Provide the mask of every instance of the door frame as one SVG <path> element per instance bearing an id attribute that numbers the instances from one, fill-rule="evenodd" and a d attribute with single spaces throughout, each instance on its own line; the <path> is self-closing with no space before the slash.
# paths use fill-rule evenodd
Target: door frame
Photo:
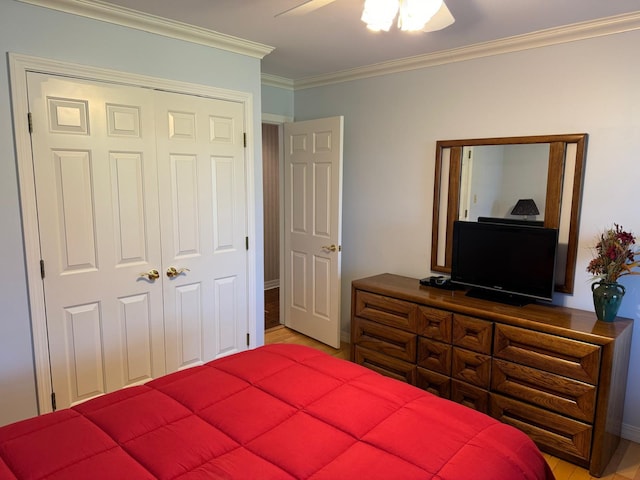
<path id="1" fill-rule="evenodd" d="M 150 88 L 178 93 L 238 102 L 244 105 L 244 130 L 248 139 L 256 139 L 253 122 L 253 95 L 249 93 L 154 77 L 18 54 L 9 53 L 9 72 L 20 197 L 31 324 L 38 410 L 40 414 L 52 411 L 50 396 L 52 389 L 43 284 L 40 271 L 40 236 L 37 218 L 37 208 L 28 113 L 27 72 L 33 72 L 142 88 Z M 247 207 L 246 218 L 247 235 L 250 239 L 248 252 L 247 279 L 248 322 L 247 328 L 251 341 L 247 348 L 256 347 L 257 331 L 257 299 L 258 281 L 256 269 L 257 261 L 256 241 L 255 176 L 255 160 L 252 148 L 245 148 L 245 159 Z"/>

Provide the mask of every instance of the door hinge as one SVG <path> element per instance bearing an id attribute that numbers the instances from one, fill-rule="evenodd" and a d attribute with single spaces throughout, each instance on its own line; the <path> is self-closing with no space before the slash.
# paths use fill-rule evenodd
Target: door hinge
<path id="1" fill-rule="evenodd" d="M 247 137 L 246 133 L 243 133 L 243 138 L 244 148 L 248 147 L 247 146 Z"/>
<path id="2" fill-rule="evenodd" d="M 248 332 L 246 335 L 246 345 L 249 346 L 250 346 L 250 335 Z"/>
<path id="3" fill-rule="evenodd" d="M 53 411 L 56 411 L 57 407 L 56 402 L 56 397 L 55 392 L 52 392 L 51 395 L 51 403 Z"/>
<path id="4" fill-rule="evenodd" d="M 33 126 L 32 113 L 30 112 L 29 111 L 27 115 L 28 117 L 28 127 L 29 133 L 33 133 Z"/>
<path id="5" fill-rule="evenodd" d="M 245 244 L 246 250 L 249 250 L 249 241 L 248 237 L 245 237 Z"/>
<path id="6" fill-rule="evenodd" d="M 41 258 L 40 263 L 40 268 L 41 278 L 44 279 L 45 277 L 45 267 L 44 262 Z"/>

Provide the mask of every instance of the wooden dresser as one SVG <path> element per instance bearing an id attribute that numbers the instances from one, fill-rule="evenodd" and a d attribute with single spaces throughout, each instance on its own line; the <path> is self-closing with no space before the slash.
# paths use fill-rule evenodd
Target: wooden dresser
<path id="1" fill-rule="evenodd" d="M 367 367 L 481 411 L 523 430 L 545 451 L 589 469 L 592 475 L 600 476 L 619 443 L 633 323 L 630 319 L 619 318 L 610 323 L 599 322 L 591 312 L 550 305 L 533 304 L 518 307 L 467 297 L 463 291 L 451 291 L 422 286 L 417 279 L 388 274 L 353 281 L 351 329 L 352 360 Z"/>

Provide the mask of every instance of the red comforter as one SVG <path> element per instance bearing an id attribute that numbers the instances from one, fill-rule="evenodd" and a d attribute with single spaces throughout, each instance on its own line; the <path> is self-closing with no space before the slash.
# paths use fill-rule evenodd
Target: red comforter
<path id="1" fill-rule="evenodd" d="M 523 433 L 480 413 L 310 348 L 292 345 L 269 345 L 156 379 L 143 386 L 129 388 L 91 400 L 73 408 L 45 415 L 0 428 L 0 479 L 225 479 L 443 479 L 486 480 L 550 479 L 554 478 L 535 444 Z"/>

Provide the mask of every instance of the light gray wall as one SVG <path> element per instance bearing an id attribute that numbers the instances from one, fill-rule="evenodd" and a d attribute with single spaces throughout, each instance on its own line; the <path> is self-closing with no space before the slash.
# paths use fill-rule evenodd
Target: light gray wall
<path id="1" fill-rule="evenodd" d="M 511 211 L 519 199 L 533 199 L 541 214 L 537 216 L 531 216 L 529 220 L 543 220 L 546 202 L 546 194 L 548 163 L 550 144 L 532 144 L 527 146 L 516 145 L 504 146 L 505 178 L 509 180 L 503 183 L 502 197 L 500 203 L 502 207 L 498 216 L 509 217 Z M 516 216 L 520 220 L 522 217 Z"/>
<path id="2" fill-rule="evenodd" d="M 496 211 L 496 205 L 500 197 L 504 180 L 505 164 L 504 153 L 504 147 L 500 146 L 481 146 L 477 147 L 473 147 L 473 153 L 470 208 L 469 216 L 469 220 L 476 221 L 481 216 L 498 217 L 504 216 Z"/>
<path id="3" fill-rule="evenodd" d="M 5 56 L 4 68 L 0 69 L 0 190 L 0 264 L 4 268 L 0 280 L 0 303 L 2 310 L 0 317 L 0 425 L 37 414 L 29 310 L 14 141 L 13 136 L 7 61 L 6 54 L 11 52 L 169 79 L 225 88 L 253 94 L 253 123 L 254 140 L 250 139 L 249 148 L 253 148 L 255 205 L 251 206 L 255 211 L 257 237 L 252 245 L 256 248 L 257 312 L 263 312 L 262 207 L 261 116 L 260 60 L 245 56 L 62 13 L 9 0 L 0 0 L 0 50 Z M 259 328 L 257 344 L 263 343 L 263 331 Z"/>
<path id="4" fill-rule="evenodd" d="M 284 117 L 293 118 L 294 112 L 294 95 L 293 90 L 289 89 L 276 87 L 268 85 L 262 85 L 262 113 Z"/>
<path id="5" fill-rule="evenodd" d="M 640 217 L 637 200 L 640 141 L 640 63 L 638 59 L 640 30 L 592 39 L 321 87 L 296 91 L 294 101 L 296 120 L 345 115 L 342 283 L 342 329 L 349 330 L 350 284 L 353 279 L 383 272 L 392 272 L 419 278 L 429 275 L 433 184 L 436 140 L 444 139 L 573 133 L 589 133 L 579 238 L 575 294 L 557 296 L 555 303 L 593 311 L 589 274 L 585 271 L 596 235 L 615 221 L 640 235 Z M 640 442 L 640 328 L 636 325 L 632 345 L 623 434 Z M 627 276 L 621 280 L 628 290 L 619 314 L 638 320 L 640 316 L 640 277 Z"/>

